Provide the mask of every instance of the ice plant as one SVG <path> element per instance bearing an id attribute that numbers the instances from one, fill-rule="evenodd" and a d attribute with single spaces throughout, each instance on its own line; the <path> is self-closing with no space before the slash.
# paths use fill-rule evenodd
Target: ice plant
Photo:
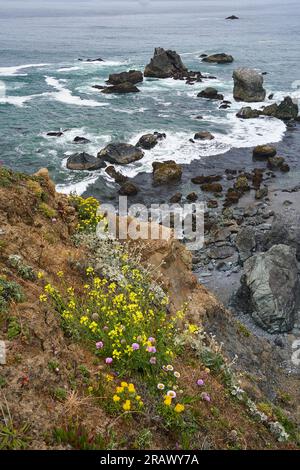
<path id="1" fill-rule="evenodd" d="M 198 379 L 196 383 L 197 383 L 198 386 L 203 386 L 204 384 L 204 380 L 202 379 Z"/>
<path id="2" fill-rule="evenodd" d="M 113 362 L 113 359 L 111 357 L 107 357 L 105 360 L 105 363 L 109 365 Z"/>
<path id="3" fill-rule="evenodd" d="M 138 343 L 133 343 L 132 346 L 133 351 L 135 351 L 139 350 L 140 347 Z"/>
<path id="4" fill-rule="evenodd" d="M 96 344 L 96 349 L 102 349 L 104 345 L 102 341 L 98 341 Z"/>

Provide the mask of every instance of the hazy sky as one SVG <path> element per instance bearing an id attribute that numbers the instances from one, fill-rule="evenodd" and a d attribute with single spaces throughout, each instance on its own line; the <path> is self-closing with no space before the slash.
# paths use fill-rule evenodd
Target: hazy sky
<path id="1" fill-rule="evenodd" d="M 158 11 L 162 13 L 185 12 L 190 13 L 194 11 L 200 13 L 202 9 L 209 10 L 216 9 L 216 15 L 218 15 L 218 9 L 223 10 L 228 10 L 228 14 L 238 13 L 246 8 L 250 10 L 258 8 L 262 1 L 265 6 L 270 4 L 270 8 L 283 4 L 283 2 L 289 5 L 299 5 L 299 0 L 0 0 L 0 15 L 5 16 L 18 15 L 25 16 L 26 14 L 45 15 L 52 13 L 56 15 L 65 15 L 69 13 L 71 15 L 95 14 L 138 13 Z"/>

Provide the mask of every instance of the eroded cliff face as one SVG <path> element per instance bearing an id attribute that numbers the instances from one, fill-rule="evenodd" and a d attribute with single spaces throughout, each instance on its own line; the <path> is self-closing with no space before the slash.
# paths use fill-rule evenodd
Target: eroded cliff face
<path id="1" fill-rule="evenodd" d="M 90 254 L 86 246 L 76 247 L 72 239 L 77 225 L 77 214 L 67 197 L 56 193 L 54 186 L 45 170 L 32 177 L 16 174 L 1 168 L 0 181 L 0 259 L 1 279 L 6 283 L 15 283 L 23 292 L 22 298 L 11 297 L 0 315 L 0 338 L 6 345 L 6 363 L 0 365 L 1 426 L 10 412 L 13 419 L 12 425 L 22 437 L 24 447 L 33 449 L 70 448 L 53 438 L 53 430 L 76 422 L 93 439 L 101 433 L 106 448 L 113 444 L 118 448 L 138 448 L 137 440 L 140 430 L 150 430 L 152 438 L 147 448 L 175 448 L 178 436 L 166 430 L 160 421 L 149 415 L 138 417 L 134 425 L 111 416 L 104 401 L 88 395 L 88 381 L 105 382 L 105 369 L 95 358 L 88 348 L 67 338 L 61 328 L 60 320 L 54 311 L 39 301 L 39 296 L 44 292 L 37 273 L 42 272 L 49 282 L 58 283 L 57 272 L 63 271 L 65 278 L 79 294 L 84 291 L 85 271 Z M 170 315 L 187 303 L 187 315 L 195 323 L 214 333 L 218 341 L 223 343 L 223 349 L 230 361 L 236 353 L 239 357 L 234 367 L 242 373 L 241 382 L 251 397 L 262 403 L 272 400 L 284 407 L 291 421 L 299 420 L 299 398 L 296 378 L 287 375 L 280 363 L 280 353 L 265 340 L 258 339 L 243 329 L 206 288 L 200 285 L 191 270 L 191 255 L 179 242 L 171 238 L 167 241 L 134 242 L 134 249 L 139 251 L 144 265 L 151 265 L 153 278 L 167 292 L 170 299 Z M 212 404 L 199 403 L 199 415 L 203 424 L 195 435 L 195 448 L 295 448 L 292 442 L 279 443 L 266 426 L 248 415 L 243 404 L 230 398 L 220 375 L 216 373 L 208 376 L 206 380 L 213 397 Z M 187 387 L 192 388 L 197 375 L 203 370 L 203 364 L 193 356 L 187 347 L 185 357 L 181 358 L 176 366 L 183 374 L 187 374 Z"/>

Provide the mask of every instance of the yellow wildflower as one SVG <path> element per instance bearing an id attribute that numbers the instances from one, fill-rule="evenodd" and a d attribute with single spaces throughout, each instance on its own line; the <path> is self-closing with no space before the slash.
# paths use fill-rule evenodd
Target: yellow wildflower
<path id="1" fill-rule="evenodd" d="M 135 387 L 133 383 L 131 383 L 128 385 L 128 389 L 129 393 L 135 393 Z"/>
<path id="2" fill-rule="evenodd" d="M 44 273 L 42 272 L 38 272 L 37 277 L 38 275 L 38 279 L 43 279 L 44 277 Z"/>
<path id="3" fill-rule="evenodd" d="M 107 382 L 113 381 L 114 377 L 110 374 L 106 374 L 106 377 L 105 375 Z"/>
<path id="4" fill-rule="evenodd" d="M 166 406 L 170 406 L 172 402 L 172 398 L 169 396 L 165 396 L 164 403 Z"/>
<path id="5" fill-rule="evenodd" d="M 175 412 L 180 413 L 184 411 L 185 407 L 184 405 L 178 403 L 178 405 L 177 403 L 174 409 Z"/>
<path id="6" fill-rule="evenodd" d="M 119 402 L 120 401 L 120 397 L 118 395 L 114 395 L 113 397 L 113 401 L 115 402 Z"/>
<path id="7" fill-rule="evenodd" d="M 122 383 L 121 381 L 121 386 L 125 388 L 128 387 L 128 383 L 123 381 Z"/>
<path id="8" fill-rule="evenodd" d="M 64 272 L 63 271 L 59 271 L 58 273 L 57 271 L 57 275 L 60 279 L 61 278 L 64 276 Z"/>
<path id="9" fill-rule="evenodd" d="M 126 411 L 130 411 L 131 407 L 131 403 L 130 400 L 126 400 L 124 404 L 123 405 L 123 409 Z"/>
<path id="10" fill-rule="evenodd" d="M 124 392 L 124 387 L 123 386 L 119 387 L 121 386 L 117 387 L 116 388 L 116 393 L 118 393 L 119 394 Z"/>
<path id="11" fill-rule="evenodd" d="M 47 302 L 47 300 L 48 300 L 46 295 L 45 294 L 41 294 L 39 298 L 40 302 Z"/>

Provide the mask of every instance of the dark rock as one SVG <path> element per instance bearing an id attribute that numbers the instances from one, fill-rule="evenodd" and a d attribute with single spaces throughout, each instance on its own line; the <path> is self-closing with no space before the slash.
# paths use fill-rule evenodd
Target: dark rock
<path id="1" fill-rule="evenodd" d="M 228 17 L 227 16 L 226 20 L 237 20 L 240 18 L 234 15 L 232 15 Z"/>
<path id="2" fill-rule="evenodd" d="M 180 202 L 181 202 L 182 197 L 182 193 L 178 192 L 172 196 L 169 201 L 172 204 L 176 204 Z"/>
<path id="3" fill-rule="evenodd" d="M 85 144 L 90 143 L 90 140 L 84 137 L 77 136 L 75 137 L 73 142 L 76 143 Z"/>
<path id="4" fill-rule="evenodd" d="M 260 146 L 256 146 L 253 150 L 253 158 L 256 159 L 266 159 L 274 157 L 276 155 L 277 151 L 275 147 L 271 145 L 258 145 Z"/>
<path id="5" fill-rule="evenodd" d="M 204 183 L 206 184 L 202 184 L 201 189 L 206 192 L 221 193 L 223 190 L 223 188 L 221 184 L 219 183 Z"/>
<path id="6" fill-rule="evenodd" d="M 218 206 L 219 205 L 217 200 L 211 200 L 213 199 L 207 201 L 207 207 L 213 209 L 213 208 L 217 208 Z"/>
<path id="7" fill-rule="evenodd" d="M 200 58 L 204 58 L 208 56 L 209 55 L 204 53 L 199 56 Z"/>
<path id="8" fill-rule="evenodd" d="M 209 258 L 214 259 L 225 259 L 230 257 L 234 255 L 235 251 L 236 250 L 232 247 L 228 245 L 224 245 L 222 246 L 215 246 L 211 247 L 208 253 Z"/>
<path id="9" fill-rule="evenodd" d="M 89 58 L 84 60 L 86 61 L 84 62 L 103 62 L 105 61 L 101 58 L 99 58 L 93 59 Z M 78 59 L 79 61 L 83 61 L 83 59 Z"/>
<path id="10" fill-rule="evenodd" d="M 167 50 L 160 48 L 155 48 L 154 55 L 150 62 L 146 67 L 144 72 L 144 76 L 147 77 L 164 78 L 173 77 L 178 72 L 182 73 L 186 73 L 187 69 L 183 63 L 179 55 L 175 51 Z"/>
<path id="11" fill-rule="evenodd" d="M 200 92 L 197 96 L 200 97 L 213 100 L 223 100 L 224 98 L 224 96 L 223 95 L 218 93 L 218 90 L 212 87 L 208 87 Z"/>
<path id="12" fill-rule="evenodd" d="M 253 170 L 252 175 L 252 182 L 254 189 L 259 189 L 263 180 L 263 169 L 257 169 L 257 168 Z"/>
<path id="13" fill-rule="evenodd" d="M 109 87 L 104 88 L 101 93 L 108 94 L 119 94 L 136 93 L 141 91 L 136 87 L 136 86 L 129 82 L 123 82 L 118 85 L 114 85 Z"/>
<path id="14" fill-rule="evenodd" d="M 114 144 L 110 144 L 100 151 L 97 156 L 103 160 L 107 161 L 111 163 L 114 163 L 122 165 L 131 163 L 138 160 L 142 159 L 144 155 L 143 151 L 135 146 L 129 144 L 123 143 L 116 143 Z"/>
<path id="15" fill-rule="evenodd" d="M 177 162 L 170 160 L 172 161 L 160 162 L 155 162 L 152 164 L 153 170 L 153 177 L 154 183 L 159 184 L 166 184 L 172 182 L 180 181 L 182 176 L 182 170 L 181 166 L 176 163 Z"/>
<path id="16" fill-rule="evenodd" d="M 202 176 L 197 176 L 191 179 L 192 183 L 197 184 L 202 184 L 209 183 L 218 182 L 222 180 L 222 176 L 218 175 L 211 175 L 207 176 L 201 175 Z"/>
<path id="17" fill-rule="evenodd" d="M 294 249 L 285 245 L 274 245 L 268 252 L 255 255 L 250 258 L 245 262 L 244 269 L 245 274 L 242 280 L 248 290 L 251 315 L 256 323 L 261 327 L 271 333 L 282 333 L 290 331 L 294 325 L 294 318 L 299 287 L 297 262 Z"/>
<path id="18" fill-rule="evenodd" d="M 129 70 L 131 71 L 112 74 L 109 75 L 108 83 L 114 85 L 119 85 L 119 84 L 127 82 L 128 83 L 135 84 L 139 83 L 143 81 L 143 76 L 142 72 L 135 70 Z"/>
<path id="19" fill-rule="evenodd" d="M 259 117 L 261 113 L 257 110 L 250 107 L 244 107 L 240 109 L 240 111 L 235 115 L 239 118 L 244 119 L 250 119 L 257 118 Z"/>
<path id="20" fill-rule="evenodd" d="M 266 92 L 263 86 L 263 78 L 261 74 L 252 69 L 246 68 L 240 68 L 233 72 L 234 85 L 234 89 L 233 94 L 236 101 L 255 102 L 264 101 L 266 96 Z"/>
<path id="21" fill-rule="evenodd" d="M 295 119 L 298 117 L 299 109 L 297 104 L 293 102 L 292 98 L 288 96 L 284 98 L 284 99 L 278 106 L 277 111 L 275 117 L 282 120 L 288 120 Z"/>
<path id="22" fill-rule="evenodd" d="M 269 100 L 272 100 L 274 97 L 274 93 L 271 93 L 268 97 Z"/>
<path id="23" fill-rule="evenodd" d="M 85 170 L 92 171 L 97 170 L 106 166 L 105 162 L 101 159 L 88 154 L 88 153 L 83 152 L 81 153 L 76 153 L 72 155 L 68 158 L 67 163 L 66 165 L 68 169 L 75 170 Z"/>
<path id="24" fill-rule="evenodd" d="M 214 54 L 203 58 L 203 62 L 213 63 L 222 64 L 231 63 L 235 60 L 234 59 L 231 55 L 228 55 L 224 53 L 220 53 L 218 54 Z"/>
<path id="25" fill-rule="evenodd" d="M 99 90 L 103 90 L 107 88 L 106 86 L 102 85 L 96 85 L 98 84 L 94 85 L 91 87 Z"/>
<path id="26" fill-rule="evenodd" d="M 186 199 L 190 202 L 196 202 L 198 199 L 198 195 L 194 192 L 191 193 L 186 196 Z"/>
<path id="27" fill-rule="evenodd" d="M 255 232 L 253 228 L 246 226 L 247 227 L 242 227 L 240 231 L 238 233 L 235 241 L 237 248 L 239 252 L 240 260 L 242 264 L 252 255 L 256 247 L 256 241 Z"/>
<path id="28" fill-rule="evenodd" d="M 128 177 L 117 171 L 114 166 L 113 167 L 112 165 L 105 168 L 105 171 L 110 177 L 114 179 L 116 183 L 121 184 L 125 183 L 128 179 Z"/>
<path id="29" fill-rule="evenodd" d="M 236 181 L 234 185 L 234 188 L 238 191 L 245 192 L 250 190 L 250 185 L 249 187 L 248 179 L 244 176 L 239 176 Z"/>
<path id="30" fill-rule="evenodd" d="M 58 132 L 52 131 L 50 132 L 49 133 L 48 131 L 47 136 L 52 137 L 59 137 L 63 136 L 63 132 L 59 131 Z"/>
<path id="31" fill-rule="evenodd" d="M 277 214 L 275 215 L 272 223 L 271 230 L 265 235 L 263 243 L 263 247 L 266 251 L 274 245 L 281 244 L 285 244 L 297 250 L 296 251 L 297 258 L 300 262 L 300 216 L 286 211 L 285 213 Z"/>
<path id="32" fill-rule="evenodd" d="M 122 195 L 128 196 L 132 196 L 136 195 L 139 191 L 139 188 L 133 183 L 129 181 L 126 181 L 121 187 L 119 190 L 119 194 Z"/>
<path id="33" fill-rule="evenodd" d="M 146 134 L 141 137 L 136 145 L 139 147 L 141 147 L 144 149 L 150 149 L 154 147 L 155 147 L 159 140 L 166 138 L 166 134 L 163 134 L 156 132 L 153 134 Z"/>
<path id="34" fill-rule="evenodd" d="M 213 140 L 215 138 L 210 132 L 206 131 L 199 131 L 201 132 L 197 132 L 194 136 L 194 139 L 197 140 Z"/>
<path id="35" fill-rule="evenodd" d="M 241 197 L 241 193 L 233 188 L 229 188 L 226 194 L 224 205 L 225 208 L 229 207 L 234 204 L 237 204 L 239 200 Z"/>
<path id="36" fill-rule="evenodd" d="M 270 170 L 281 170 L 283 166 L 285 168 L 286 163 L 284 158 L 282 157 L 276 156 L 268 159 L 268 161 L 267 165 Z"/>

